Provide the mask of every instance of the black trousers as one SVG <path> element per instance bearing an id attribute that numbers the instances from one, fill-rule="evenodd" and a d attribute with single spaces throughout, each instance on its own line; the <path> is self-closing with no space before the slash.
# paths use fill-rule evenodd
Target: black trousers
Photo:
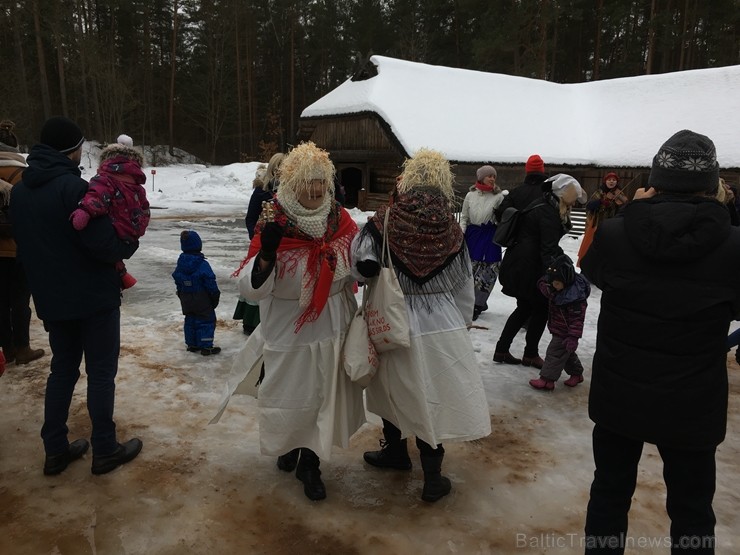
<path id="1" fill-rule="evenodd" d="M 540 295 L 540 297 L 535 299 L 517 298 L 517 306 L 507 320 L 495 348 L 496 352 L 508 352 L 515 337 L 523 325 L 529 320 L 525 340 L 524 356 L 533 357 L 539 354 L 539 343 L 546 327 L 548 314 L 548 305 L 544 296 Z"/>
<path id="2" fill-rule="evenodd" d="M 416 440 L 416 444 L 422 457 L 430 457 L 439 456 L 444 454 L 444 448 L 441 443 L 434 447 L 427 443 L 417 437 Z M 401 440 L 401 431 L 392 423 L 386 419 L 382 419 L 384 437 L 387 442 L 392 443 L 397 442 Z"/>
<path id="3" fill-rule="evenodd" d="M 53 455 L 65 452 L 69 447 L 67 420 L 75 386 L 80 376 L 80 366 L 84 355 L 87 378 L 87 406 L 92 425 L 91 442 L 94 455 L 107 455 L 113 453 L 117 449 L 116 428 L 113 418 L 115 397 L 115 379 L 117 372 L 120 347 L 120 308 L 115 308 L 84 319 L 44 323 L 49 333 L 49 341 L 52 352 L 51 371 L 47 380 L 45 400 L 44 422 L 41 432 L 46 454 Z"/>
<path id="4" fill-rule="evenodd" d="M 624 554 L 628 525 L 628 515 L 637 480 L 638 464 L 642 454 L 643 442 L 627 438 L 596 425 L 593 431 L 593 450 L 596 469 L 590 493 L 585 528 L 586 554 Z M 677 449 L 656 445 L 663 461 L 663 475 L 667 490 L 666 509 L 671 520 L 670 533 L 672 546 L 671 553 L 675 555 L 688 553 L 713 554 L 715 544 L 714 529 L 716 521 L 712 506 L 716 480 L 715 448 L 696 451 Z"/>

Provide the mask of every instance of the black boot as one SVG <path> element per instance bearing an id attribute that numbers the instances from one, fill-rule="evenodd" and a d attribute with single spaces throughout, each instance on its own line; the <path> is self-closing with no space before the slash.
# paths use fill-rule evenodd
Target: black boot
<path id="1" fill-rule="evenodd" d="M 117 449 L 110 455 L 100 456 L 93 454 L 93 460 L 91 470 L 92 474 L 97 475 L 108 473 L 122 465 L 127 463 L 137 457 L 142 450 L 143 444 L 139 438 L 134 438 L 123 444 L 118 443 Z"/>
<path id="2" fill-rule="evenodd" d="M 421 498 L 425 501 L 434 502 L 449 494 L 451 490 L 451 483 L 449 479 L 441 475 L 441 467 L 444 456 L 443 452 L 441 455 L 427 456 L 421 456 L 421 463 L 424 474 L 424 484 Z"/>
<path id="3" fill-rule="evenodd" d="M 87 451 L 89 447 L 89 442 L 85 439 L 78 439 L 69 444 L 68 450 L 61 454 L 46 456 L 43 472 L 46 476 L 57 475 L 64 471 L 70 463 L 81 458 Z"/>
<path id="4" fill-rule="evenodd" d="M 363 458 L 367 463 L 380 468 L 390 468 L 400 470 L 412 470 L 412 464 L 408 455 L 407 442 L 405 438 L 392 441 L 384 439 L 378 440 L 382 449 L 375 451 L 369 451 L 364 453 Z"/>
<path id="5" fill-rule="evenodd" d="M 319 458 L 314 452 L 307 448 L 301 448 L 300 458 L 296 470 L 296 477 L 303 482 L 305 495 L 311 500 L 321 500 L 326 498 L 326 492 L 325 487 L 321 479 L 320 462 Z"/>
<path id="6" fill-rule="evenodd" d="M 277 467 L 281 470 L 287 472 L 292 472 L 296 467 L 298 460 L 300 452 L 300 448 L 296 448 L 283 455 L 279 456 L 277 460 Z"/>

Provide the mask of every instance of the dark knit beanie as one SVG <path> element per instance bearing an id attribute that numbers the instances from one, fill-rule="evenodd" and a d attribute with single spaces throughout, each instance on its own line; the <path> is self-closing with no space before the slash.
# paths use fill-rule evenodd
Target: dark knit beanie
<path id="1" fill-rule="evenodd" d="M 78 149 L 83 143 L 85 139 L 81 129 L 74 121 L 62 116 L 56 116 L 48 119 L 44 124 L 41 130 L 40 141 L 43 144 L 53 148 L 63 154 L 68 154 Z"/>
<path id="2" fill-rule="evenodd" d="M 537 154 L 532 154 L 527 160 L 525 167 L 526 174 L 536 173 L 543 174 L 545 173 L 545 169 L 544 162 L 541 157 Z"/>
<path id="3" fill-rule="evenodd" d="M 716 158 L 716 151 L 714 143 L 708 137 L 689 130 L 682 130 L 670 137 L 660 148 L 653 160 L 648 184 L 660 191 L 684 193 L 709 192 L 716 190 L 719 182 L 719 168 Z"/>
<path id="4" fill-rule="evenodd" d="M 553 259 L 547 269 L 547 277 L 550 283 L 556 280 L 561 282 L 567 286 L 572 284 L 575 280 L 575 270 L 572 259 L 567 255 L 563 254 Z"/>
<path id="5" fill-rule="evenodd" d="M 490 165 L 485 165 L 477 169 L 476 173 L 476 177 L 478 182 L 482 182 L 484 178 L 490 176 L 497 177 L 497 173 L 494 167 Z"/>
<path id="6" fill-rule="evenodd" d="M 180 238 L 181 248 L 183 252 L 187 253 L 200 252 L 202 248 L 202 242 L 200 237 L 195 231 L 191 230 L 186 230 L 181 233 Z"/>

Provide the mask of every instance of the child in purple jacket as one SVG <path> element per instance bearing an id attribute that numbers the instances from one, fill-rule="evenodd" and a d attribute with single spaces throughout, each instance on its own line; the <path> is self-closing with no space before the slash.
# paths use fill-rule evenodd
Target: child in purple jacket
<path id="1" fill-rule="evenodd" d="M 582 335 L 588 297 L 591 289 L 588 281 L 581 274 L 576 274 L 573 262 L 568 256 L 563 254 L 554 259 L 546 273 L 537 283 L 539 290 L 549 299 L 548 316 L 548 328 L 552 335 L 552 339 L 547 349 L 543 366 L 540 372 L 540 377 L 529 381 L 530 385 L 536 389 L 549 391 L 554 389 L 555 383 L 560 377 L 563 370 L 570 376 L 564 383 L 570 387 L 574 387 L 583 381 L 583 367 L 576 353 L 579 339 Z"/>
<path id="2" fill-rule="evenodd" d="M 73 211 L 70 218 L 73 226 L 78 231 L 86 227 L 91 218 L 108 215 L 118 236 L 127 242 L 136 242 L 145 232 L 150 219 L 150 210 L 144 186 L 146 177 L 141 168 L 143 164 L 143 155 L 132 147 L 132 139 L 125 135 L 120 135 L 118 143 L 111 144 L 101 151 L 99 168 L 96 175 L 90 180 L 88 191 L 80 201 L 77 209 Z M 115 266 L 121 277 L 122 288 L 126 289 L 136 284 L 136 279 L 127 272 L 123 261 L 118 261 Z"/>

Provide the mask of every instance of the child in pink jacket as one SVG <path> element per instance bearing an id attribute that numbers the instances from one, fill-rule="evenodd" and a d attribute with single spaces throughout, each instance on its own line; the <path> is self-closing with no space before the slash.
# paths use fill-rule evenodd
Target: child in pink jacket
<path id="1" fill-rule="evenodd" d="M 117 143 L 109 145 L 101 152 L 98 172 L 90 181 L 88 191 L 79 203 L 79 207 L 72 212 L 71 219 L 74 228 L 79 231 L 87 226 L 90 218 L 105 215 L 109 216 L 118 236 L 125 241 L 137 241 L 145 232 L 150 219 L 150 212 L 145 189 L 146 176 L 142 171 L 143 157 L 141 153 L 132 147 L 132 141 L 128 136 L 122 135 Z M 122 288 L 126 289 L 136 284 L 136 279 L 127 272 L 122 260 L 116 263 L 122 282 Z"/>

